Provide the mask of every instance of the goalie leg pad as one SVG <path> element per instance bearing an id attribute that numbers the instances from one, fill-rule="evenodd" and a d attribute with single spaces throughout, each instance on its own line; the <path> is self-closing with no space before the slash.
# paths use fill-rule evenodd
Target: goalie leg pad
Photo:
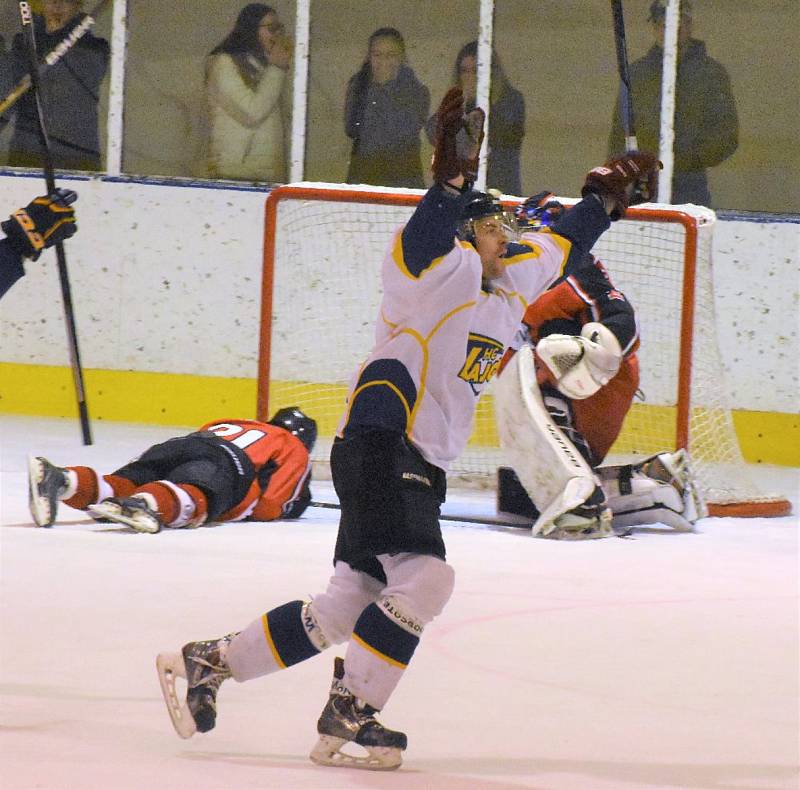
<path id="1" fill-rule="evenodd" d="M 696 489 L 690 461 L 685 449 L 672 453 L 660 453 L 634 465 L 609 466 L 598 469 L 613 515 L 613 528 L 618 529 L 661 523 L 678 531 L 693 531 L 695 522 L 706 515 L 705 505 Z"/>
<path id="2" fill-rule="evenodd" d="M 561 516 L 580 507 L 592 497 L 600 483 L 592 469 L 573 444 L 556 424 L 544 404 L 536 379 L 532 347 L 525 345 L 514 356 L 496 381 L 494 392 L 496 421 L 501 444 L 523 487 L 540 513 L 533 527 L 533 534 L 546 536 L 558 529 L 557 522 Z M 604 508 L 598 505 L 596 515 L 599 525 Z M 587 522 L 578 532 L 590 526 Z M 565 528 L 571 530 L 571 525 L 564 524 Z"/>

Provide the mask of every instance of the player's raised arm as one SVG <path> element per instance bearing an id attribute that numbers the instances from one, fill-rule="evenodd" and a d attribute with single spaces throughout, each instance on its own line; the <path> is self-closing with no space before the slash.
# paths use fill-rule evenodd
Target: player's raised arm
<path id="1" fill-rule="evenodd" d="M 446 254 L 453 248 L 456 233 L 470 188 L 477 175 L 478 157 L 483 136 L 484 112 L 479 107 L 465 115 L 462 88 L 454 87 L 449 90 L 442 101 L 436 115 L 436 139 L 432 163 L 432 169 L 435 182 L 415 211 L 402 233 L 402 248 L 405 265 L 416 277 L 436 259 Z"/>
<path id="2" fill-rule="evenodd" d="M 658 172 L 662 165 L 652 154 L 641 152 L 632 152 L 610 160 L 602 166 L 593 168 L 587 175 L 582 191 L 583 200 L 568 211 L 553 225 L 553 231 L 567 238 L 583 253 L 590 251 L 599 237 L 609 227 L 609 223 L 623 218 L 629 206 L 648 201 L 657 194 Z"/>

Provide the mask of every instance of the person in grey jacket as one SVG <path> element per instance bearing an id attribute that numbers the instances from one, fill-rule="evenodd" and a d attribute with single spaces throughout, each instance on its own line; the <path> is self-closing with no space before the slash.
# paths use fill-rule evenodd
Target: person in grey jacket
<path id="1" fill-rule="evenodd" d="M 345 132 L 353 141 L 346 183 L 362 183 L 394 187 L 424 188 L 421 158 L 420 132 L 429 113 L 430 95 L 428 88 L 420 82 L 405 61 L 405 44 L 402 35 L 395 28 L 385 27 L 377 30 L 370 36 L 367 56 L 361 68 L 349 81 L 346 94 Z"/>
<path id="2" fill-rule="evenodd" d="M 690 0 L 682 0 L 678 40 L 678 62 L 676 82 L 674 145 L 674 167 L 672 185 L 672 204 L 691 203 L 711 207 L 712 201 L 708 186 L 707 169 L 718 165 L 730 157 L 738 148 L 738 116 L 728 73 L 721 64 L 707 55 L 704 41 L 691 37 L 692 11 Z M 637 139 L 641 150 L 659 150 L 660 115 L 665 5 L 664 0 L 654 0 L 650 6 L 650 20 L 653 24 L 657 41 L 645 56 L 631 65 L 630 71 Z M 610 155 L 623 151 L 624 138 L 618 101 L 615 107 L 609 144 Z"/>
<path id="3" fill-rule="evenodd" d="M 47 117 L 53 163 L 56 168 L 93 171 L 101 168 L 98 110 L 100 85 L 107 69 L 110 52 L 108 42 L 87 30 L 58 63 L 41 72 L 42 98 Z M 43 57 L 61 43 L 84 18 L 79 0 L 43 0 L 43 16 L 33 15 L 38 56 Z M 9 165 L 41 168 L 42 157 L 34 95 L 29 91 L 17 103 L 15 126 L 10 145 Z M 12 47 L 14 83 L 28 73 L 27 45 L 22 33 L 15 35 Z"/>
<path id="4" fill-rule="evenodd" d="M 501 190 L 504 194 L 521 195 L 520 151 L 525 131 L 525 101 L 522 93 L 512 86 L 506 76 L 497 54 L 492 52 L 491 81 L 488 133 L 488 148 L 487 187 Z M 456 58 L 452 84 L 462 87 L 468 112 L 476 106 L 477 70 L 477 41 L 471 41 L 462 47 Z M 436 134 L 436 115 L 429 118 L 426 124 L 426 133 L 430 142 L 434 145 Z"/>

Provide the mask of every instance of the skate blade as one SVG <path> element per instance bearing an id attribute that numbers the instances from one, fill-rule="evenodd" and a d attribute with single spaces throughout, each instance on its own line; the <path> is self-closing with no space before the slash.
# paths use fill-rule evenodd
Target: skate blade
<path id="1" fill-rule="evenodd" d="M 46 501 L 36 493 L 37 484 L 42 481 L 44 474 L 43 467 L 38 458 L 29 455 L 28 460 L 29 496 L 29 508 L 32 516 L 37 527 L 51 527 L 54 521 L 54 517 L 46 503 Z"/>
<path id="2" fill-rule="evenodd" d="M 565 529 L 558 527 L 546 535 L 540 536 L 552 540 L 570 541 L 593 540 L 611 537 L 615 537 L 614 531 L 610 528 L 594 528 L 581 531 Z"/>
<path id="3" fill-rule="evenodd" d="M 176 677 L 186 678 L 185 662 L 181 653 L 162 653 L 157 656 L 156 664 L 162 693 L 173 725 L 178 735 L 185 740 L 193 736 L 197 730 L 196 725 L 187 705 L 179 700 L 176 690 L 175 681 Z"/>
<path id="4" fill-rule="evenodd" d="M 161 525 L 149 519 L 139 519 L 127 516 L 120 512 L 118 506 L 114 505 L 107 505 L 103 502 L 88 506 L 89 512 L 95 517 L 102 518 L 108 521 L 122 524 L 128 526 L 141 533 L 154 534 L 161 531 Z"/>
<path id="5" fill-rule="evenodd" d="M 319 740 L 310 754 L 310 759 L 316 764 L 326 766 L 356 768 L 360 769 L 388 771 L 397 769 L 402 764 L 401 749 L 394 747 L 356 747 L 366 750 L 366 755 L 354 755 L 340 751 L 341 747 L 352 742 L 332 736 L 320 735 Z"/>

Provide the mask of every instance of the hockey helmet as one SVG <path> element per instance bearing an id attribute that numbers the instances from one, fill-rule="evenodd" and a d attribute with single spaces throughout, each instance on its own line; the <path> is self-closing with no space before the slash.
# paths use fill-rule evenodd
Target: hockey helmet
<path id="1" fill-rule="evenodd" d="M 475 222 L 481 220 L 494 217 L 499 220 L 509 240 L 517 239 L 518 232 L 516 219 L 512 213 L 506 210 L 500 201 L 497 193 L 491 191 L 487 193 L 475 191 L 471 193 L 465 205 L 462 210 L 457 237 L 475 245 Z"/>
<path id="2" fill-rule="evenodd" d="M 537 231 L 543 228 L 552 226 L 564 213 L 564 207 L 560 202 L 553 200 L 554 194 L 549 191 L 543 191 L 527 199 L 515 209 L 514 213 L 521 231 Z"/>
<path id="3" fill-rule="evenodd" d="M 278 410 L 268 422 L 271 424 L 282 428 L 299 438 L 309 452 L 313 449 L 317 436 L 317 425 L 315 421 L 306 415 L 296 405 Z"/>

